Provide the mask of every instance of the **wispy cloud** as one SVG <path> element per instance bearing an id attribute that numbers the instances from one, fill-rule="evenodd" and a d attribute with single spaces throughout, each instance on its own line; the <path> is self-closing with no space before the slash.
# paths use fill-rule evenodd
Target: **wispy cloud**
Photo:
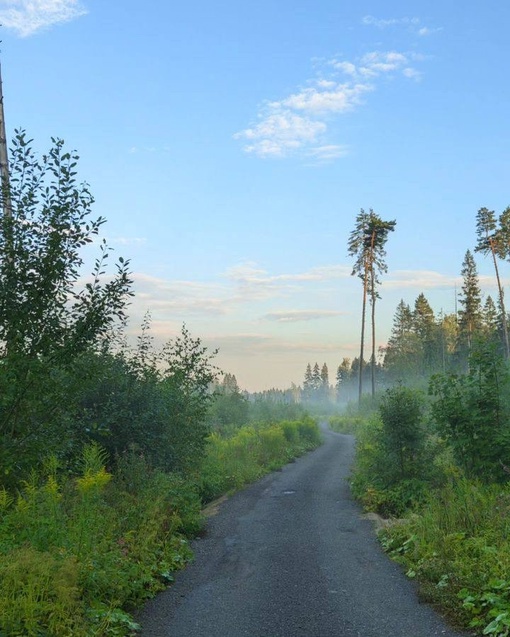
<path id="1" fill-rule="evenodd" d="M 148 154 L 163 153 L 167 153 L 171 151 L 170 147 L 166 145 L 162 146 L 154 146 L 145 145 L 141 146 L 132 146 L 128 149 L 128 153 L 133 155 L 136 154 Z"/>
<path id="2" fill-rule="evenodd" d="M 224 315 L 228 312 L 225 302 L 229 295 L 229 291 L 225 286 L 215 283 L 207 283 L 191 281 L 169 280 L 138 273 L 132 275 L 134 283 L 136 306 L 139 315 L 143 315 L 148 309 L 152 312 L 155 319 L 162 318 L 177 320 L 181 320 L 187 316 L 195 316 Z"/>
<path id="3" fill-rule="evenodd" d="M 213 281 L 204 282 L 200 281 L 166 279 L 135 272 L 132 276 L 135 295 L 130 311 L 134 324 L 138 325 L 147 310 L 151 312 L 154 324 L 161 324 L 162 328 L 168 321 L 172 326 L 190 317 L 197 319 L 205 319 L 209 317 L 236 316 L 241 310 L 251 315 L 253 321 L 257 321 L 261 315 L 260 304 L 272 299 L 290 299 L 303 293 L 305 286 L 313 298 L 320 297 L 323 284 L 340 279 L 350 279 L 350 267 L 337 265 L 317 267 L 304 272 L 271 274 L 253 263 L 244 263 L 231 268 Z M 267 320 L 277 320 L 284 321 L 284 317 L 275 312 L 273 317 L 265 316 Z M 298 313 L 293 315 L 295 320 L 311 320 L 312 316 L 306 317 Z M 293 313 L 286 312 L 288 318 Z"/>
<path id="4" fill-rule="evenodd" d="M 141 237 L 115 237 L 110 240 L 110 243 L 125 246 L 137 246 L 146 245 L 148 239 Z"/>
<path id="5" fill-rule="evenodd" d="M 316 77 L 288 96 L 276 101 L 266 101 L 259 110 L 258 121 L 251 126 L 235 134 L 233 138 L 244 141 L 244 151 L 262 158 L 283 158 L 291 156 L 298 156 L 322 162 L 333 160 L 348 154 L 348 146 L 330 141 L 329 123 L 337 118 L 353 111 L 363 105 L 370 94 L 376 91 L 383 77 L 398 76 L 408 79 L 418 80 L 421 75 L 414 65 L 422 59 L 415 53 L 393 51 L 371 51 L 354 60 L 333 58 L 322 62 Z"/>
<path id="6" fill-rule="evenodd" d="M 367 15 L 362 18 L 362 23 L 366 25 L 373 26 L 383 29 L 388 27 L 401 25 L 418 27 L 420 24 L 420 19 L 416 17 L 388 18 L 377 18 L 371 15 Z"/>
<path id="7" fill-rule="evenodd" d="M 415 34 L 421 37 L 431 35 L 442 30 L 442 28 L 432 28 L 424 26 L 420 18 L 416 17 L 386 18 L 378 18 L 371 15 L 367 15 L 362 18 L 362 22 L 364 25 L 376 27 L 380 29 L 386 29 L 390 27 L 403 27 Z"/>
<path id="8" fill-rule="evenodd" d="M 445 274 L 434 271 L 420 270 L 415 271 L 411 270 L 395 270 L 389 274 L 388 278 L 383 281 L 384 288 L 400 289 L 413 288 L 418 290 L 431 289 L 452 289 L 456 287 L 460 291 L 463 281 L 462 277 L 458 275 Z M 495 287 L 495 282 L 494 277 L 486 275 L 479 275 L 478 279 L 481 287 L 484 289 L 489 289 Z"/>
<path id="9" fill-rule="evenodd" d="M 0 0 L 0 23 L 5 27 L 13 30 L 21 37 L 26 37 L 53 25 L 68 22 L 86 14 L 88 12 L 79 0 Z"/>
<path id="10" fill-rule="evenodd" d="M 277 311 L 266 314 L 263 318 L 265 320 L 283 323 L 306 321 L 310 321 L 340 316 L 346 314 L 345 312 L 330 310 L 290 310 L 286 311 Z"/>

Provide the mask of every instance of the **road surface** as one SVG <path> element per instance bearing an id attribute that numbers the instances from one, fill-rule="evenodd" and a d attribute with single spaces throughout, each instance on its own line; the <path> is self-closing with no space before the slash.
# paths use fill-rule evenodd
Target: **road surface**
<path id="1" fill-rule="evenodd" d="M 210 518 L 205 536 L 194 543 L 195 560 L 186 570 L 178 574 L 174 585 L 149 602 L 138 618 L 142 625 L 142 637 L 460 637 L 460 633 L 448 628 L 432 609 L 418 601 L 414 585 L 382 551 L 376 539 L 372 522 L 361 517 L 360 509 L 351 498 L 346 480 L 354 451 L 353 437 L 324 431 L 325 445 L 233 496 L 221 505 L 217 514 Z"/>

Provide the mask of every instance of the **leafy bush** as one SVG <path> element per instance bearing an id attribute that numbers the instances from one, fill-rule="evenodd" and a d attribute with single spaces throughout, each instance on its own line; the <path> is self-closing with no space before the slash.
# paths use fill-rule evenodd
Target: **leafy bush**
<path id="1" fill-rule="evenodd" d="M 175 570 L 184 567 L 191 554 L 183 532 L 195 532 L 200 526 L 200 501 L 196 490 L 181 477 L 152 470 L 142 457 L 129 454 L 118 461 L 119 471 L 113 476 L 104 469 L 105 454 L 96 444 L 83 449 L 81 475 L 76 479 L 57 478 L 55 462 L 50 463 L 50 472 L 38 486 L 35 475 L 16 500 L 5 495 L 1 498 L 0 525 L 0 633 L 38 635 L 43 631 L 60 635 L 129 634 L 130 619 L 124 610 L 138 604 L 166 586 Z"/>
<path id="2" fill-rule="evenodd" d="M 379 411 L 367 419 L 361 420 L 357 428 L 356 460 L 351 480 L 353 493 L 362 503 L 366 510 L 374 511 L 386 516 L 399 516 L 421 504 L 424 500 L 431 484 L 441 483 L 444 479 L 445 462 L 440 440 L 429 432 L 425 423 L 423 397 L 419 391 L 400 386 L 388 390 L 381 398 Z"/>
<path id="3" fill-rule="evenodd" d="M 507 486 L 488 485 L 464 479 L 450 480 L 444 488 L 431 494 L 419 515 L 413 516 L 406 523 L 385 529 L 382 539 L 383 545 L 390 554 L 405 566 L 408 575 L 419 579 L 425 596 L 431 601 L 438 603 L 458 622 L 491 635 L 505 636 L 509 633 L 508 620 L 510 613 L 510 583 L 508 576 L 510 565 L 510 548 L 508 542 L 510 530 L 510 492 Z"/>
<path id="4" fill-rule="evenodd" d="M 456 375 L 437 375 L 431 379 L 430 392 L 436 398 L 432 410 L 440 433 L 452 448 L 457 463 L 469 476 L 487 481 L 506 481 L 507 477 L 502 468 L 510 456 L 510 406 L 508 400 L 510 381 L 507 362 L 490 347 L 480 346 L 472 352 L 468 374 L 460 376 Z"/>
<path id="5" fill-rule="evenodd" d="M 310 417 L 299 421 L 284 421 L 275 425 L 260 424 L 242 428 L 229 437 L 224 438 L 217 433 L 210 435 L 206 458 L 200 472 L 200 491 L 204 501 L 209 501 L 220 495 L 236 490 L 266 473 L 282 466 L 294 457 L 314 448 L 320 444 L 320 433 L 317 425 Z"/>
<path id="6" fill-rule="evenodd" d="M 336 415 L 329 418 L 328 423 L 332 430 L 340 433 L 356 435 L 361 428 L 367 417 L 356 415 Z"/>
<path id="7" fill-rule="evenodd" d="M 396 386 L 386 391 L 382 398 L 379 409 L 382 425 L 380 432 L 380 444 L 389 466 L 395 471 L 393 476 L 387 471 L 389 481 L 397 482 L 422 476 L 426 433 L 423 424 L 423 400 L 419 392 L 403 386 Z"/>

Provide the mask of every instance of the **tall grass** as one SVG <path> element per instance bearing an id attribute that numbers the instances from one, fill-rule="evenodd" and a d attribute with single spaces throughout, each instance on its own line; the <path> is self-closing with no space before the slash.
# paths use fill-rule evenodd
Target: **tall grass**
<path id="1" fill-rule="evenodd" d="M 418 515 L 411 517 L 406 523 L 387 529 L 382 538 L 383 544 L 392 556 L 405 565 L 408 575 L 419 578 L 425 596 L 432 601 L 438 603 L 460 624 L 476 629 L 478 634 L 487 634 L 505 637 L 510 634 L 510 486 L 488 485 L 460 478 L 450 480 L 446 486 L 433 494 Z"/>
<path id="2" fill-rule="evenodd" d="M 60 474 L 55 459 L 48 462 L 44 475 L 33 475 L 16 496 L 0 489 L 0 637 L 61 637 L 93 637 L 130 635 L 139 628 L 128 613 L 173 581 L 174 572 L 186 565 L 191 556 L 188 539 L 200 529 L 203 498 L 207 500 L 238 488 L 320 443 L 318 427 L 313 420 L 306 418 L 301 421 L 251 427 L 239 430 L 230 439 L 212 435 L 202 470 L 198 476 L 184 477 L 152 470 L 143 455 L 128 453 L 117 460 L 115 474 L 107 471 L 105 453 L 95 444 L 84 449 L 80 474 L 73 478 Z"/>
<path id="3" fill-rule="evenodd" d="M 260 424 L 242 428 L 229 436 L 223 437 L 216 433 L 211 435 L 208 442 L 206 459 L 202 467 L 200 479 L 200 491 L 204 500 L 208 501 L 218 496 L 238 489 L 268 472 L 279 468 L 295 457 L 321 444 L 318 425 L 308 416 L 299 421 L 284 421 L 274 425 Z"/>
<path id="4" fill-rule="evenodd" d="M 104 455 L 98 447 L 91 445 L 84 450 L 82 474 L 74 479 L 59 478 L 54 470 L 38 485 L 35 475 L 15 500 L 4 493 L 0 515 L 0 635 L 74 635 L 127 634 L 134 626 L 130 616 L 121 610 L 135 606 L 165 586 L 171 572 L 185 564 L 191 554 L 184 535 L 191 509 L 197 519 L 201 510 L 198 495 L 177 476 L 153 472 L 143 459 L 135 456 L 123 459 L 117 476 L 112 476 L 104 467 Z M 127 484 L 127 473 L 139 476 L 138 484 Z"/>

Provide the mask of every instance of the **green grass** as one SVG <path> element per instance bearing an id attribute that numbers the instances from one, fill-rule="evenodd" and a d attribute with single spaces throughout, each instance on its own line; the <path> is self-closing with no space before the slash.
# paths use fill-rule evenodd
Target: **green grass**
<path id="1" fill-rule="evenodd" d="M 418 515 L 413 516 L 405 523 L 387 529 L 381 537 L 383 545 L 390 555 L 403 565 L 408 575 L 419 579 L 423 596 L 428 600 L 439 605 L 456 624 L 474 629 L 479 634 L 507 637 L 510 633 L 510 490 L 509 486 L 487 485 L 459 478 L 453 479 L 442 489 L 434 493 Z"/>
<path id="2" fill-rule="evenodd" d="M 0 489 L 0 637 L 102 637 L 132 635 L 138 628 L 130 613 L 173 581 L 175 571 L 185 566 L 192 556 L 187 540 L 201 529 L 201 510 L 204 501 L 237 489 L 321 443 L 318 427 L 309 417 L 299 421 L 243 428 L 227 439 L 214 434 L 209 439 L 207 455 L 199 475 L 187 478 L 152 470 L 142 455 L 130 453 L 118 459 L 113 475 L 105 469 L 105 453 L 95 445 L 86 447 L 83 454 L 81 474 L 75 478 L 60 474 L 55 460 L 50 461 L 43 475 L 33 476 L 16 496 Z"/>
<path id="3" fill-rule="evenodd" d="M 299 421 L 283 421 L 277 424 L 262 424 L 243 427 L 230 436 L 224 437 L 213 433 L 209 439 L 206 458 L 203 464 L 200 477 L 200 491 L 205 502 L 209 501 L 223 494 L 232 492 L 268 473 L 283 466 L 292 459 L 315 447 L 320 444 L 320 434 L 317 424 L 308 416 Z"/>

